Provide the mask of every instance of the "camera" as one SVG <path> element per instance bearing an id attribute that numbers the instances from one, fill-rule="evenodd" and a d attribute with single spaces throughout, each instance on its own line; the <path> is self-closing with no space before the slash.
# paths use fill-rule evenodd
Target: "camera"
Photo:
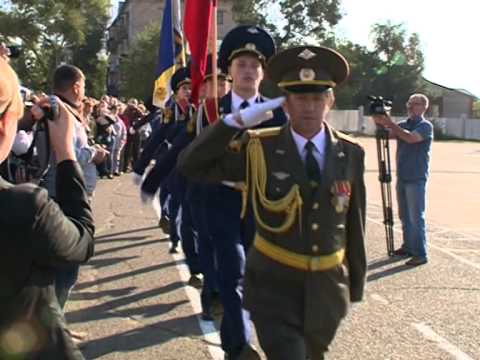
<path id="1" fill-rule="evenodd" d="M 9 52 L 8 56 L 11 58 L 17 58 L 20 56 L 21 52 L 21 47 L 19 46 L 9 45 L 11 46 L 7 46 L 7 48 L 9 51 Z"/>
<path id="2" fill-rule="evenodd" d="M 392 101 L 384 99 L 382 96 L 373 96 L 371 95 L 367 97 L 370 101 L 369 108 L 370 114 L 375 115 L 386 115 L 392 108 Z"/>
<path id="3" fill-rule="evenodd" d="M 48 171 L 52 160 L 52 155 L 49 137 L 49 121 L 55 121 L 58 117 L 60 112 L 59 108 L 58 97 L 50 95 L 48 98 L 48 104 L 40 107 L 43 113 L 43 115 L 37 122 L 34 127 L 33 132 L 34 133 L 32 147 L 32 152 L 29 153 L 31 157 L 30 161 L 35 164 L 33 177 L 39 181 L 42 180 Z"/>
<path id="4" fill-rule="evenodd" d="M 44 114 L 43 119 L 50 120 L 52 121 L 59 117 L 59 106 L 57 97 L 52 95 L 48 97 L 49 102 L 48 106 L 42 106 L 41 108 Z"/>

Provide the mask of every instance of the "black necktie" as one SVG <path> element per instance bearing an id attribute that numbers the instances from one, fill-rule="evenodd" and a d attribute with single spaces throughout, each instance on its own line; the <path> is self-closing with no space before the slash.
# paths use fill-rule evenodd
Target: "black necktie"
<path id="1" fill-rule="evenodd" d="M 310 181 L 315 182 L 313 183 L 319 184 L 321 181 L 321 173 L 319 165 L 313 154 L 313 153 L 315 146 L 312 141 L 308 141 L 305 146 L 306 152 L 306 156 L 305 163 L 307 175 Z"/>
<path id="2" fill-rule="evenodd" d="M 250 106 L 249 102 L 246 100 L 244 100 L 240 105 L 240 110 L 242 110 Z"/>

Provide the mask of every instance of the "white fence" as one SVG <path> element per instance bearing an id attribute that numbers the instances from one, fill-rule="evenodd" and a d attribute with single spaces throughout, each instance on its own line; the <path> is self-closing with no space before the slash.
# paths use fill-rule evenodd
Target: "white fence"
<path id="1" fill-rule="evenodd" d="M 328 122 L 335 128 L 339 130 L 351 133 L 358 133 L 368 135 L 374 135 L 375 131 L 375 125 L 369 116 L 363 115 L 363 106 L 356 110 L 332 110 L 329 115 Z M 433 124 L 436 130 L 445 136 L 469 140 L 480 140 L 480 119 L 469 119 L 465 117 L 459 118 L 428 118 Z M 394 121 L 400 121 L 405 117 L 393 117 Z"/>

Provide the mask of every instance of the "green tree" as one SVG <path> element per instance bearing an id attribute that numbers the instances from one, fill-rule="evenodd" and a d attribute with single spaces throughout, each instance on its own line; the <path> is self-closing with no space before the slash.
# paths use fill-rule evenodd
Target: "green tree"
<path id="1" fill-rule="evenodd" d="M 130 48 L 126 56 L 121 60 L 120 70 L 122 76 L 120 90 L 122 96 L 129 97 L 134 97 L 140 99 L 146 99 L 152 95 L 155 78 L 155 69 L 157 58 L 157 54 L 160 35 L 160 29 L 157 23 L 151 23 L 139 34 Z"/>
<path id="2" fill-rule="evenodd" d="M 374 93 L 393 100 L 393 107 L 392 112 L 403 114 L 405 110 L 405 103 L 411 94 L 422 90 L 421 85 L 421 77 L 424 67 L 424 58 L 421 49 L 419 35 L 414 33 L 407 37 L 405 28 L 403 24 L 393 24 L 389 21 L 384 24 L 375 24 L 372 28 L 372 35 L 375 46 L 375 52 L 381 62 L 376 68 L 377 75 L 373 78 L 371 89 Z"/>
<path id="3" fill-rule="evenodd" d="M 24 84 L 32 88 L 48 91 L 51 78 L 56 67 L 63 62 L 73 63 L 74 55 L 84 53 L 81 63 L 75 64 L 84 70 L 88 81 L 87 88 L 94 89 L 90 79 L 96 79 L 102 71 L 101 64 L 92 65 L 86 69 L 82 67 L 89 62 L 97 62 L 96 54 L 92 55 L 93 51 L 100 48 L 103 35 L 108 19 L 108 0 L 11 0 L 9 6 L 0 8 L 0 28 L 1 40 L 9 43 L 16 41 L 20 43 L 23 50 L 20 58 L 12 62 Z M 80 55 L 75 58 L 80 61 Z M 96 70 L 90 74 L 90 70 Z M 89 52 L 84 50 L 90 48 Z"/>
<path id="4" fill-rule="evenodd" d="M 341 42 L 336 48 L 346 57 L 350 65 L 351 72 L 349 80 L 337 90 L 337 105 L 341 108 L 355 108 L 363 104 L 368 111 L 368 95 L 382 96 L 393 101 L 392 113 L 397 114 L 404 114 L 406 101 L 411 94 L 423 90 L 421 74 L 424 66 L 424 60 L 418 35 L 414 33 L 408 36 L 404 24 L 393 24 L 388 22 L 384 24 L 375 24 L 372 28 L 373 51 L 348 41 Z"/>
<path id="5" fill-rule="evenodd" d="M 86 75 L 86 93 L 97 98 L 106 93 L 106 81 L 108 65 L 106 54 L 102 53 L 104 43 L 106 28 L 108 21 L 108 0 L 89 0 L 88 11 L 91 16 L 86 17 L 85 38 L 84 43 L 73 48 L 72 55 L 72 63 L 82 69 Z"/>
<path id="6" fill-rule="evenodd" d="M 333 45 L 334 36 L 332 31 L 334 26 L 338 23 L 341 17 L 339 0 L 240 0 L 235 2 L 233 8 L 235 19 L 239 24 L 255 24 L 266 28 L 274 38 L 276 43 L 279 48 L 284 48 L 293 45 L 304 44 L 305 41 Z M 278 14 L 272 16 L 278 9 Z"/>
<path id="7" fill-rule="evenodd" d="M 368 50 L 365 46 L 361 46 L 348 41 L 346 41 L 337 46 L 337 50 L 348 60 L 350 67 L 350 75 L 347 81 L 336 89 L 336 103 L 339 108 L 344 109 L 353 109 L 358 107 L 367 103 L 367 96 L 376 93 L 372 89 L 373 80 L 377 75 L 377 70 L 381 65 L 381 60 L 377 57 L 375 52 Z"/>

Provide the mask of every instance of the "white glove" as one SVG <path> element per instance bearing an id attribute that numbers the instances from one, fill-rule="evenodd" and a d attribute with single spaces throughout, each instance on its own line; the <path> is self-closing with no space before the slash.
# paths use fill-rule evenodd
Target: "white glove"
<path id="1" fill-rule="evenodd" d="M 242 129 L 245 128 L 250 128 L 255 126 L 273 117 L 272 110 L 273 110 L 282 105 L 285 100 L 285 97 L 280 97 L 261 103 L 256 103 L 236 113 L 233 113 L 226 116 L 223 121 L 228 125 L 234 127 Z"/>
<path id="2" fill-rule="evenodd" d="M 139 186 L 142 184 L 143 180 L 143 176 L 134 172 L 133 171 L 133 176 L 132 180 L 134 184 L 134 185 Z"/>
<path id="3" fill-rule="evenodd" d="M 143 191 L 140 191 L 140 197 L 141 201 L 144 205 L 148 205 L 152 204 L 152 203 L 154 199 L 154 195 Z"/>
<path id="4" fill-rule="evenodd" d="M 27 153 L 33 141 L 33 134 L 25 132 L 24 130 L 21 130 L 17 132 L 11 151 L 16 155 L 19 156 Z"/>

